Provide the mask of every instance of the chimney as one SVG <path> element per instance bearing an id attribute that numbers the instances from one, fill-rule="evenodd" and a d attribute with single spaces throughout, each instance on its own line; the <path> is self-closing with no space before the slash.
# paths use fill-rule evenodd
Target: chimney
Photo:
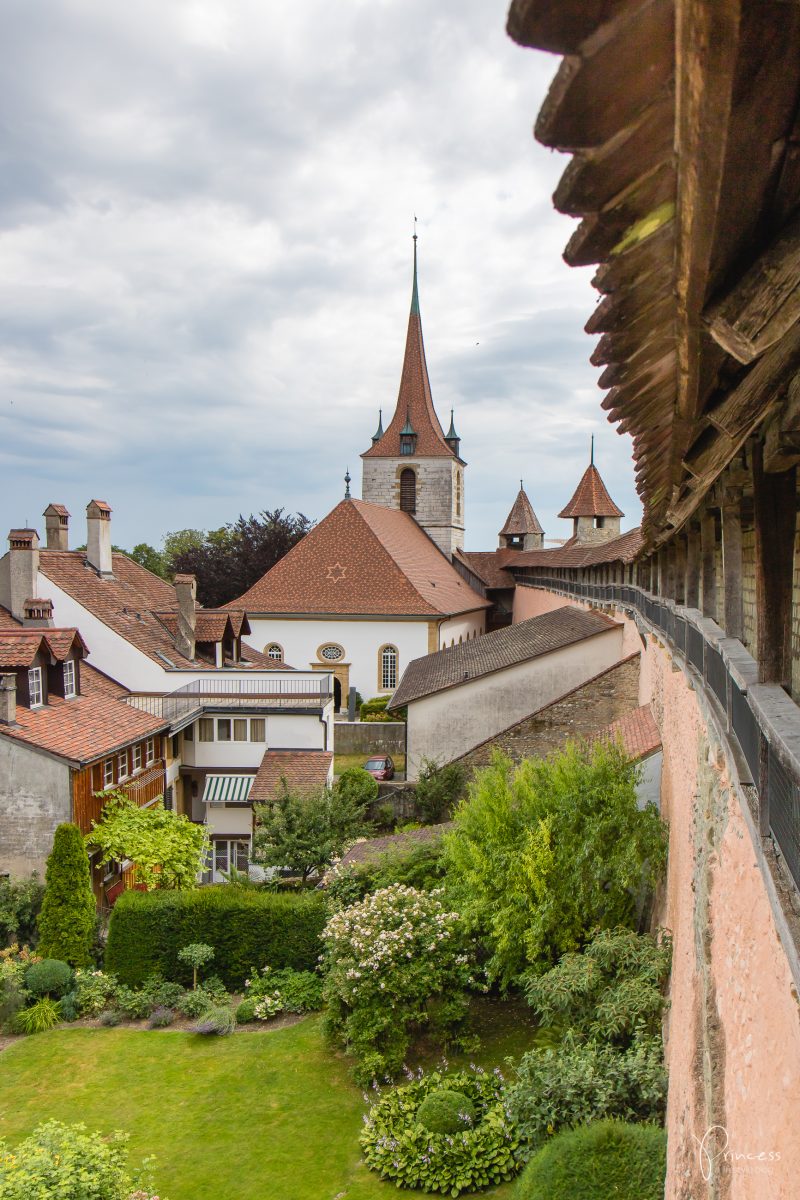
<path id="1" fill-rule="evenodd" d="M 87 547 L 86 556 L 88 564 L 102 577 L 111 577 L 113 572 L 111 541 L 111 508 L 105 501 L 93 500 L 87 506 Z"/>
<path id="2" fill-rule="evenodd" d="M 178 605 L 176 648 L 181 655 L 190 660 L 195 659 L 196 595 L 196 578 L 194 574 L 177 574 L 174 579 L 174 584 Z"/>
<path id="3" fill-rule="evenodd" d="M 17 683 L 15 673 L 0 674 L 0 725 L 14 725 L 16 721 L 16 691 Z"/>
<path id="4" fill-rule="evenodd" d="M 37 532 L 32 529 L 14 529 L 9 532 L 9 561 L 10 605 L 12 616 L 19 621 L 24 621 L 24 608 L 26 600 L 37 595 L 38 589 L 39 554 L 39 540 Z"/>
<path id="5" fill-rule="evenodd" d="M 46 549 L 57 551 L 67 551 L 69 547 L 68 543 L 69 521 L 70 514 L 64 505 L 52 503 L 45 510 L 43 514 L 46 524 Z"/>
<path id="6" fill-rule="evenodd" d="M 29 598 L 24 601 L 23 612 L 23 627 L 53 627 L 53 602 L 49 599 Z"/>

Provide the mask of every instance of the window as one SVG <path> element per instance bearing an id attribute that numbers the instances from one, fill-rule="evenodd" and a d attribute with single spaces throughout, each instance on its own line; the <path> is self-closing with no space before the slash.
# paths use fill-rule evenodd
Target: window
<path id="1" fill-rule="evenodd" d="M 246 719 L 235 719 L 233 723 L 234 729 L 234 741 L 248 741 L 248 723 Z"/>
<path id="2" fill-rule="evenodd" d="M 463 483 L 462 474 L 459 470 L 456 475 L 456 515 L 460 517 L 462 510 L 462 491 Z"/>
<path id="3" fill-rule="evenodd" d="M 42 671 L 41 667 L 34 667 L 28 671 L 29 702 L 31 708 L 43 705 L 42 676 Z"/>
<path id="4" fill-rule="evenodd" d="M 249 864 L 249 841 L 245 839 L 224 839 L 213 841 L 213 869 L 215 877 L 227 873 L 232 869 L 242 872 L 247 872 Z"/>
<path id="5" fill-rule="evenodd" d="M 395 689 L 397 685 L 397 675 L 398 653 L 395 647 L 391 646 L 384 646 L 380 652 L 380 665 L 381 689 Z"/>
<path id="6" fill-rule="evenodd" d="M 337 661 L 343 658 L 344 652 L 341 646 L 334 644 L 327 644 L 320 648 L 318 654 L 320 658 L 326 661 Z"/>
<path id="7" fill-rule="evenodd" d="M 185 741 L 194 741 L 194 725 L 188 725 L 183 732 Z"/>
<path id="8" fill-rule="evenodd" d="M 283 661 L 283 651 L 281 646 L 276 643 L 271 643 L 266 648 L 266 653 L 269 658 L 281 662 Z"/>
<path id="9" fill-rule="evenodd" d="M 149 738 L 146 742 L 146 764 L 149 765 L 155 761 L 155 738 Z"/>
<path id="10" fill-rule="evenodd" d="M 75 665 L 74 660 L 70 659 L 64 662 L 63 667 L 63 678 L 64 694 L 65 698 L 71 698 L 76 696 L 76 686 Z"/>
<path id="11" fill-rule="evenodd" d="M 415 513 L 416 509 L 416 475 L 414 471 L 408 467 L 402 470 L 400 477 L 400 510 L 410 513 Z"/>
<path id="12" fill-rule="evenodd" d="M 120 780 L 128 776 L 128 755 L 127 750 L 123 750 L 117 755 L 118 771 L 118 777 Z"/>
<path id="13" fill-rule="evenodd" d="M 106 759 L 103 764 L 103 786 L 107 788 L 113 785 L 114 779 L 114 766 L 113 759 Z"/>
<path id="14" fill-rule="evenodd" d="M 250 740 L 253 742 L 265 742 L 265 719 L 261 718 L 255 718 L 250 720 Z"/>
<path id="15" fill-rule="evenodd" d="M 133 773 L 140 771 L 142 767 L 142 748 L 141 744 L 137 744 L 132 748 Z"/>
<path id="16" fill-rule="evenodd" d="M 231 740 L 231 723 L 230 719 L 217 719 L 217 740 L 223 742 L 227 742 Z"/>
<path id="17" fill-rule="evenodd" d="M 605 519 L 602 515 L 595 518 L 595 528 L 600 529 L 604 528 Z"/>
<path id="18" fill-rule="evenodd" d="M 171 740 L 171 753 L 173 758 L 179 757 L 180 753 L 180 734 L 174 734 Z"/>
<path id="19" fill-rule="evenodd" d="M 212 742 L 214 739 L 214 721 L 210 718 L 201 718 L 198 723 L 199 725 L 199 740 L 202 742 Z"/>

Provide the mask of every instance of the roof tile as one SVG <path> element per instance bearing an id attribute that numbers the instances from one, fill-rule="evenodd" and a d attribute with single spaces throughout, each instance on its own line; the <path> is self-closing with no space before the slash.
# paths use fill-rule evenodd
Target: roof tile
<path id="1" fill-rule="evenodd" d="M 585 471 L 571 499 L 564 509 L 559 513 L 559 517 L 568 518 L 587 516 L 624 516 L 623 512 L 613 502 L 597 469 L 592 462 Z"/>
<path id="2" fill-rule="evenodd" d="M 279 795 L 281 780 L 285 779 L 290 790 L 312 790 L 327 783 L 333 756 L 332 752 L 311 750 L 266 750 L 249 795 L 249 801 L 257 803 L 268 803 Z"/>

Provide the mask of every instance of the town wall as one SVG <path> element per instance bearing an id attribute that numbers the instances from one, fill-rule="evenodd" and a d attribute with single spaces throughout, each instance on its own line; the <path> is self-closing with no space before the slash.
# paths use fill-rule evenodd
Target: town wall
<path id="1" fill-rule="evenodd" d="M 57 825 L 72 820 L 71 805 L 70 769 L 64 762 L 33 750 L 9 737 L 2 737 L 0 741 L 0 875 L 27 876 L 35 870 L 43 874 L 47 858 L 52 848 L 54 831 Z"/>

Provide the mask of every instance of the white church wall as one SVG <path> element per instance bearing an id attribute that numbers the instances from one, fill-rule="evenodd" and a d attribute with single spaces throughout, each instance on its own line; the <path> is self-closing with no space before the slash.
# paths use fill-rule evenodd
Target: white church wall
<path id="1" fill-rule="evenodd" d="M 474 612 L 461 615 L 447 620 L 442 623 L 439 630 L 439 648 L 441 649 L 470 640 L 484 633 L 486 620 L 485 610 L 479 610 Z"/>
<path id="2" fill-rule="evenodd" d="M 428 619 L 408 620 L 343 617 L 309 618 L 259 617 L 247 613 L 252 632 L 244 640 L 258 651 L 265 652 L 270 644 L 275 643 L 282 647 L 284 663 L 304 670 L 313 664 L 321 669 L 324 662 L 317 653 L 327 644 L 341 646 L 343 653 L 340 660 L 325 662 L 327 669 L 348 668 L 349 686 L 355 686 L 365 700 L 390 689 L 380 688 L 379 653 L 382 646 L 393 645 L 398 651 L 398 681 L 409 661 L 428 653 Z M 342 701 L 345 705 L 347 697 L 343 694 Z"/>

